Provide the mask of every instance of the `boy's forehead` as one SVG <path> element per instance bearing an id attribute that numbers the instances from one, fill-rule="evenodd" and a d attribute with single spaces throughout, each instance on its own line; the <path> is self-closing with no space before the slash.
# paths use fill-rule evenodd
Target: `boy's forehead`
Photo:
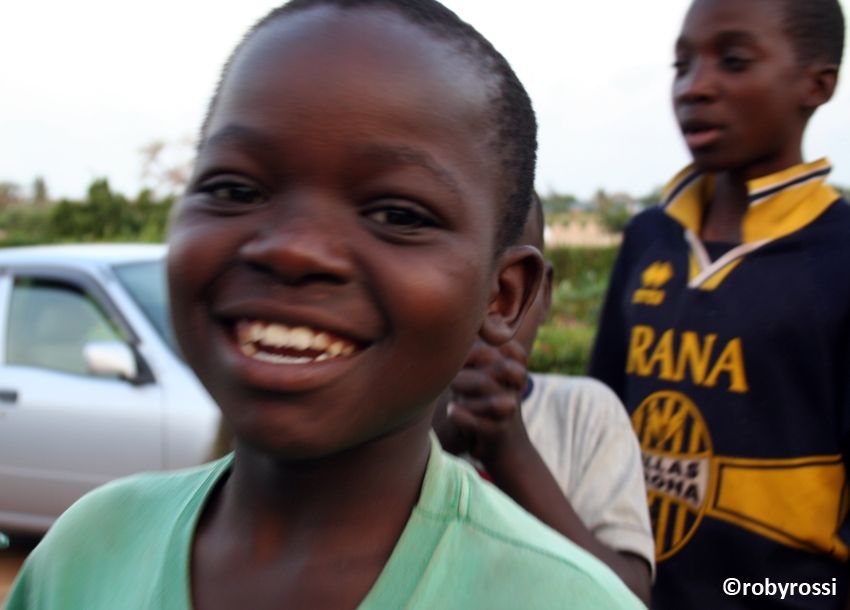
<path id="1" fill-rule="evenodd" d="M 324 112 L 329 116 L 344 113 L 382 115 L 387 123 L 404 121 L 412 131 L 419 130 L 424 138 L 434 137 L 435 122 L 452 123 L 451 130 L 473 135 L 477 143 L 465 142 L 477 149 L 484 163 L 494 167 L 498 162 L 498 148 L 491 145 L 496 138 L 493 104 L 498 84 L 494 77 L 488 77 L 468 53 L 458 52 L 457 45 L 435 35 L 391 10 L 372 8 L 343 9 L 321 6 L 280 16 L 255 31 L 236 54 L 226 72 L 203 133 L 202 149 L 208 142 L 208 138 L 223 126 L 264 109 L 269 113 L 286 114 L 289 121 L 308 113 L 315 117 Z"/>
<path id="2" fill-rule="evenodd" d="M 285 172 L 300 171 L 320 155 L 326 172 L 341 170 L 355 156 L 360 167 L 420 166 L 445 179 L 464 201 L 491 202 L 494 210 L 499 210 L 501 187 L 500 159 L 492 110 L 495 88 L 472 57 L 458 50 L 456 45 L 386 9 L 338 9 L 325 6 L 285 15 L 262 26 L 243 44 L 228 68 L 206 126 L 200 148 L 200 159 L 238 150 L 266 151 Z M 304 170 L 299 179 L 312 179 L 312 174 Z M 393 158 L 376 158 L 389 150 Z M 294 158 L 291 153 L 298 148 L 300 154 Z"/>
<path id="3" fill-rule="evenodd" d="M 349 80 L 361 88 L 379 88 L 388 92 L 411 82 L 417 82 L 452 93 L 462 92 L 467 101 L 478 105 L 479 113 L 489 102 L 493 86 L 468 54 L 460 53 L 455 43 L 437 36 L 389 9 L 373 8 L 342 9 L 329 6 L 320 6 L 289 14 L 282 15 L 257 30 L 238 53 L 224 78 L 224 88 L 234 79 L 242 84 L 253 79 L 274 78 L 275 74 L 285 74 L 291 79 L 299 74 L 324 74 L 327 80 L 334 79 L 336 84 Z M 464 82 L 462 89 L 457 87 L 458 82 Z"/>
<path id="4" fill-rule="evenodd" d="M 686 16 L 682 29 L 682 36 L 713 35 L 723 32 L 746 32 L 751 29 L 780 28 L 782 24 L 783 10 L 782 2 L 775 0 L 747 0 L 743 2 L 739 0 L 695 0 L 691 5 Z"/>

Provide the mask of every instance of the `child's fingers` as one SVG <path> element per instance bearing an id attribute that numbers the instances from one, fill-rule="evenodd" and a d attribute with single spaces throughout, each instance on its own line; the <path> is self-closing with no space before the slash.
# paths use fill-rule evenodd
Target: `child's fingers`
<path id="1" fill-rule="evenodd" d="M 478 439 L 492 435 L 496 429 L 496 422 L 490 418 L 482 417 L 478 415 L 468 408 L 467 404 L 461 404 L 453 402 L 449 404 L 448 413 L 448 418 L 461 434 L 469 438 Z M 470 445 L 475 445 L 474 440 Z"/>
<path id="2" fill-rule="evenodd" d="M 489 366 L 490 376 L 503 387 L 512 389 L 520 392 L 524 389 L 527 382 L 527 369 L 524 363 L 508 358 L 503 359 L 493 363 Z"/>
<path id="3" fill-rule="evenodd" d="M 515 416 L 519 410 L 519 397 L 507 392 L 497 394 L 483 397 L 474 397 L 458 398 L 453 401 L 453 404 L 458 407 L 462 407 L 474 416 L 492 421 L 503 421 Z"/>
<path id="4" fill-rule="evenodd" d="M 503 358 L 498 348 L 491 345 L 479 339 L 475 342 L 467 357 L 464 367 L 478 367 L 490 364 Z"/>
<path id="5" fill-rule="evenodd" d="M 478 397 L 486 396 L 504 391 L 496 378 L 485 370 L 473 368 L 465 368 L 460 371 L 452 382 L 451 387 L 454 396 L 463 398 Z"/>
<path id="6" fill-rule="evenodd" d="M 499 347 L 499 351 L 503 356 L 522 364 L 525 368 L 527 364 L 528 355 L 525 349 L 519 341 L 515 340 L 511 340 Z"/>
<path id="7" fill-rule="evenodd" d="M 448 405 L 447 418 L 460 434 L 475 434 L 478 428 L 477 417 L 463 405 L 453 401 Z"/>

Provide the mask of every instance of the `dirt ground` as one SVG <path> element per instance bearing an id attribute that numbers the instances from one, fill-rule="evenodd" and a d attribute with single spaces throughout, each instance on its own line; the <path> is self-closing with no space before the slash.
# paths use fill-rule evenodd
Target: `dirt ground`
<path id="1" fill-rule="evenodd" d="M 28 554 L 37 543 L 40 538 L 29 536 L 11 536 L 11 546 L 4 550 L 0 550 L 0 605 L 1 607 L 11 587 L 13 581 L 22 563 Z"/>

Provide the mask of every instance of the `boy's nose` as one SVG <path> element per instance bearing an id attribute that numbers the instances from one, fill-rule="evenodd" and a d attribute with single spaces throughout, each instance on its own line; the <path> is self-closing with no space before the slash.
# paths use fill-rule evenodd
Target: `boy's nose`
<path id="1" fill-rule="evenodd" d="M 704 60 L 693 60 L 683 74 L 676 77 L 673 88 L 674 101 L 678 103 L 692 103 L 712 101 L 717 97 L 718 89 L 715 72 L 709 62 Z"/>
<path id="2" fill-rule="evenodd" d="M 337 284 L 344 284 L 350 279 L 353 267 L 348 243 L 341 219 L 304 211 L 294 210 L 273 215 L 265 225 L 258 228 L 253 237 L 240 248 L 240 257 L 244 262 L 264 269 L 272 273 L 280 280 L 288 284 L 296 285 L 314 282 Z"/>

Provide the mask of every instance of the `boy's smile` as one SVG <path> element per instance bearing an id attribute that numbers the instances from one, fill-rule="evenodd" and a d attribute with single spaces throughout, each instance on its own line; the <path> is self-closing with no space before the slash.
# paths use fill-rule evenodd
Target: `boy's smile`
<path id="1" fill-rule="evenodd" d="M 461 53 L 389 11 L 319 8 L 270 23 L 258 31 L 235 58 L 227 74 L 199 151 L 195 174 L 176 215 L 171 238 L 169 269 L 174 327 L 187 359 L 218 403 L 240 440 L 286 459 L 324 456 L 428 419 L 427 407 L 451 380 L 483 322 L 493 291 L 495 238 L 500 206 L 497 157 L 484 136 L 491 128 L 479 109 L 487 106 L 490 85 Z"/>
<path id="2" fill-rule="evenodd" d="M 683 135 L 697 165 L 707 171 L 743 170 L 749 179 L 773 173 L 802 161 L 800 146 L 807 116 L 801 99 L 806 83 L 804 70 L 797 59 L 794 48 L 784 29 L 782 3 L 762 0 L 697 0 L 690 9 L 676 45 L 676 74 L 673 86 L 674 109 Z"/>
<path id="3" fill-rule="evenodd" d="M 237 340 L 244 355 L 260 360 L 280 364 L 302 364 L 325 361 L 332 358 L 351 356 L 357 349 L 356 343 L 323 330 L 318 330 L 303 326 L 291 328 L 283 324 L 244 319 L 238 321 L 236 325 Z"/>

